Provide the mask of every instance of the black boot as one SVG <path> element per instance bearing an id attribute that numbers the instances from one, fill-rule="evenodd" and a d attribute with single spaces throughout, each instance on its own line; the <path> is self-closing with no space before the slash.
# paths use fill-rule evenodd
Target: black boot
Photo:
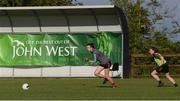
<path id="1" fill-rule="evenodd" d="M 161 81 L 159 81 L 158 86 L 159 87 L 163 87 L 164 85 L 165 84 Z"/>
<path id="2" fill-rule="evenodd" d="M 102 84 L 106 84 L 107 80 L 108 81 L 105 77 L 104 80 Z"/>
<path id="3" fill-rule="evenodd" d="M 172 85 L 174 85 L 174 87 L 178 87 L 178 85 L 176 83 Z"/>

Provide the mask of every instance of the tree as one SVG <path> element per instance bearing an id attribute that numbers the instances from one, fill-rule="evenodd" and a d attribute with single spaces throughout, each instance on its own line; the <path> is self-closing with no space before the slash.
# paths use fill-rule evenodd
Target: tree
<path id="1" fill-rule="evenodd" d="M 168 39 L 167 34 L 175 33 L 180 32 L 180 26 L 177 21 L 173 20 L 174 15 L 172 14 L 173 10 L 174 9 L 171 10 L 167 8 L 163 8 L 163 0 L 112 0 L 112 3 L 121 8 L 122 8 L 125 14 L 128 21 L 129 33 L 129 40 L 130 40 L 129 44 L 130 50 L 130 54 L 131 58 L 129 59 L 131 62 L 131 75 L 137 75 L 149 74 L 149 71 L 151 71 L 151 67 L 149 68 L 143 68 L 139 65 L 139 68 L 133 68 L 135 64 L 141 64 L 141 65 L 148 64 L 152 64 L 151 59 L 146 57 L 139 59 L 141 58 L 135 59 L 132 55 L 137 54 L 143 54 L 147 53 L 147 49 L 151 46 L 153 46 L 157 48 L 160 53 L 165 54 L 173 54 L 180 53 L 180 42 L 174 43 Z M 178 57 L 173 57 L 167 58 L 165 57 L 170 64 L 179 64 L 180 62 Z M 171 23 L 173 30 L 168 30 L 167 26 L 163 26 L 164 19 L 168 20 Z M 136 62 L 132 62 L 135 60 L 136 59 Z"/>
<path id="2" fill-rule="evenodd" d="M 178 22 L 174 20 L 175 14 L 173 11 L 176 9 L 176 6 L 172 8 L 171 9 L 167 7 L 165 1 L 161 0 L 149 0 L 149 2 L 145 2 L 144 5 L 146 5 L 147 10 L 148 14 L 149 14 L 148 19 L 151 23 L 151 27 L 150 25 L 148 29 L 151 29 L 147 31 L 146 30 L 145 34 L 148 35 L 152 42 L 151 43 L 151 44 L 149 42 L 149 45 L 154 45 L 162 52 L 168 54 L 177 52 L 176 51 L 176 47 L 175 43 L 174 43 L 167 38 L 167 34 L 179 33 L 178 32 L 178 31 L 180 27 Z M 172 23 L 168 26 L 163 22 L 168 21 L 170 23 Z M 172 28 L 170 31 L 168 27 Z"/>
<path id="3" fill-rule="evenodd" d="M 153 30 L 154 28 L 157 31 L 161 31 L 166 30 L 166 33 L 170 34 L 171 33 L 175 30 L 177 30 L 179 28 L 179 24 L 175 19 L 174 21 L 175 13 L 173 11 L 178 7 L 176 6 L 174 7 L 170 9 L 171 8 L 168 8 L 165 2 L 166 1 L 160 0 L 151 0 L 148 2 L 146 2 L 146 6 L 148 7 L 148 13 L 152 16 L 149 16 L 149 20 L 151 20 L 151 22 L 152 22 L 154 26 L 151 26 Z M 164 22 L 167 21 L 171 23 L 172 24 L 170 24 L 173 30 L 168 31 L 168 29 L 166 25 L 164 25 Z M 156 26 L 160 27 L 159 29 L 154 27 L 158 27 Z"/>
<path id="4" fill-rule="evenodd" d="M 148 0 L 150 1 L 144 0 L 111 0 L 113 4 L 123 9 L 123 10 L 127 17 L 129 30 L 130 34 L 129 36 L 130 40 L 130 52 L 131 54 L 135 54 L 144 52 L 145 49 L 150 46 L 158 46 L 158 48 L 162 49 L 162 51 L 165 46 L 168 47 L 174 47 L 172 42 L 166 37 L 168 35 L 167 34 L 178 32 L 179 30 L 178 22 L 173 20 L 174 16 L 173 13 L 172 13 L 175 8 L 171 9 L 168 8 L 163 6 L 164 4 L 163 0 Z M 171 31 L 168 30 L 167 26 L 165 26 L 163 25 L 164 19 L 165 19 L 171 22 L 172 27 L 173 25 L 173 30 Z M 170 48 L 167 52 L 171 51 L 175 51 L 174 48 Z M 164 39 L 162 40 L 157 40 L 159 39 Z M 160 44 L 163 43 L 163 45 Z"/>
<path id="5" fill-rule="evenodd" d="M 22 4 L 22 0 L 0 0 L 0 6 L 20 6 Z"/>
<path id="6" fill-rule="evenodd" d="M 23 4 L 23 5 L 28 6 L 63 6 L 72 5 L 72 0 L 22 0 L 24 1 Z"/>
<path id="7" fill-rule="evenodd" d="M 112 3 L 119 7 L 123 9 L 124 12 L 127 17 L 128 23 L 129 33 L 130 43 L 129 48 L 130 46 L 130 53 L 140 53 L 141 51 L 142 50 L 138 50 L 142 48 L 141 40 L 142 32 L 141 34 L 142 29 L 141 31 L 142 20 L 143 18 L 143 23 L 148 23 L 148 24 L 150 23 L 148 19 L 147 21 L 147 16 L 148 16 L 147 11 L 140 6 L 141 5 L 141 1 L 139 0 L 135 1 L 129 0 L 112 0 Z M 146 15 L 146 16 L 142 16 L 142 15 Z"/>
<path id="8" fill-rule="evenodd" d="M 8 7 L 17 6 L 61 6 L 74 5 L 73 2 L 73 0 L 0 0 L 0 6 Z"/>

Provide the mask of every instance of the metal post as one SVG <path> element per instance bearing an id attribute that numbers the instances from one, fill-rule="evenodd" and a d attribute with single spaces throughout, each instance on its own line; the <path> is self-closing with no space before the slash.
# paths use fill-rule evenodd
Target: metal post
<path id="1" fill-rule="evenodd" d="M 12 33 L 14 33 L 13 25 L 12 20 L 8 12 L 9 11 L 4 10 L 6 11 L 4 11 L 5 13 L 8 17 L 11 28 Z"/>
<path id="2" fill-rule="evenodd" d="M 39 25 L 40 32 L 42 32 L 42 30 L 41 25 L 42 25 L 39 17 L 36 11 L 34 9 L 33 12 L 36 17 L 37 21 Z"/>
<path id="3" fill-rule="evenodd" d="M 93 9 L 89 9 L 94 17 L 94 19 L 96 23 L 97 30 L 99 33 L 99 25 L 97 17 Z"/>

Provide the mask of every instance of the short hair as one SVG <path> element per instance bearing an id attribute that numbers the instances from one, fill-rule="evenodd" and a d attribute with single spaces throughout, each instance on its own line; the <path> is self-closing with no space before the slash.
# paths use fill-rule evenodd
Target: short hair
<path id="1" fill-rule="evenodd" d="M 95 48 L 93 43 L 89 43 L 85 46 L 91 46 L 89 47 Z"/>
<path id="2" fill-rule="evenodd" d="M 156 52 L 158 52 L 157 48 L 153 47 L 148 48 L 151 49 L 155 51 Z"/>

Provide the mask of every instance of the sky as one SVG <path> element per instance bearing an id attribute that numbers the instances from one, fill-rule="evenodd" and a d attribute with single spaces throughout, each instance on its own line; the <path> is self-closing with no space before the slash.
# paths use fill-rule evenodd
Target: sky
<path id="1" fill-rule="evenodd" d="M 180 12 L 180 6 L 177 5 L 180 5 L 180 0 L 164 0 L 164 7 L 168 7 L 168 8 L 172 9 L 176 7 L 177 8 L 173 11 L 173 15 L 175 15 L 174 19 L 180 23 L 180 15 L 179 10 Z M 110 0 L 76 0 L 80 2 L 81 2 L 85 5 L 110 5 L 111 4 Z M 171 40 L 177 42 L 175 41 L 180 41 L 180 32 L 179 34 L 173 35 L 168 35 L 168 36 Z M 170 31 L 171 29 L 171 25 L 168 25 L 171 23 L 166 22 L 168 23 L 165 23 L 167 26 Z"/>
<path id="2" fill-rule="evenodd" d="M 180 1 L 179 3 L 180 0 L 164 0 L 166 1 L 166 5 L 170 8 L 176 7 L 175 12 L 174 10 L 175 17 L 174 17 L 176 21 L 178 21 L 180 24 L 180 15 L 179 10 L 180 12 L 180 6 L 177 5 L 180 5 Z M 176 35 L 170 35 L 169 37 L 174 41 L 180 41 L 180 33 Z"/>

